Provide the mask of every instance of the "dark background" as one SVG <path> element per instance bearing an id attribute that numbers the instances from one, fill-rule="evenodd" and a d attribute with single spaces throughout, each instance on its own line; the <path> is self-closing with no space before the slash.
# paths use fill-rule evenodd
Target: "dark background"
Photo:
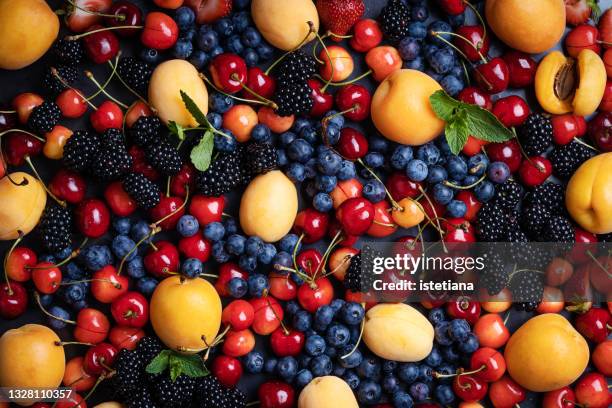
<path id="1" fill-rule="evenodd" d="M 45 95 L 41 85 L 41 79 L 46 66 L 53 61 L 46 55 L 34 64 L 18 71 L 0 70 L 0 103 L 9 104 L 14 96 L 22 92 L 37 92 Z M 9 329 L 35 322 L 45 324 L 46 320 L 33 304 L 24 315 L 14 320 L 0 320 L 0 334 Z M 238 387 L 249 394 L 248 402 L 257 400 L 256 393 L 257 385 L 266 380 L 268 375 L 244 375 Z M 48 182 L 60 164 L 50 160 L 41 155 L 33 160 L 44 180 Z M 107 89 L 116 98 L 129 105 L 136 99 L 123 88 L 119 81 L 113 80 Z M 108 65 L 96 66 L 87 62 L 78 67 L 82 74 L 85 69 L 91 70 L 99 82 L 104 82 L 110 73 Z M 367 17 L 375 18 L 388 1 L 385 0 L 365 0 Z M 508 326 L 512 332 L 531 315 L 511 309 Z M 94 93 L 96 89 L 83 73 L 74 85 L 86 95 Z M 61 124 L 75 130 L 88 127 L 87 113 L 83 118 L 76 120 L 68 120 L 62 119 Z M 131 55 L 139 45 L 136 40 L 128 40 L 121 38 L 122 55 Z M 226 212 L 236 215 L 240 194 L 234 193 L 228 196 Z M 88 402 L 89 406 L 108 400 L 107 392 L 102 387 Z M 355 61 L 354 77 L 367 70 L 362 56 L 354 53 Z M 82 346 L 66 346 L 67 358 L 85 353 L 86 349 Z M 526 94 L 522 91 L 513 90 L 511 93 L 524 95 L 534 110 L 539 108 L 532 92 Z M 88 182 L 88 197 L 101 196 L 101 189 L 96 187 L 94 182 Z M 26 239 L 24 243 L 36 250 L 42 249 L 37 245 L 35 230 Z M 521 402 L 522 407 L 532 407 L 540 405 L 536 396 L 532 394 L 527 401 Z M 268 339 L 258 335 L 256 349 L 263 350 L 267 349 Z M 130 0 L 145 10 L 151 9 L 152 1 Z M 72 329 L 70 326 L 57 334 L 64 340 L 70 340 Z M 376 83 L 367 78 L 359 82 L 373 90 Z M 612 0 L 601 0 L 599 4 L 603 11 L 612 5 Z M 9 246 L 10 242 L 0 242 L 0 254 L 4 255 Z M 63 2 L 55 0 L 48 0 L 53 9 L 61 8 Z M 362 128 L 366 132 L 375 130 L 368 120 Z M 93 102 L 97 105 L 106 99 L 101 94 Z M 499 48 L 493 44 L 491 55 L 499 54 Z M 209 272 L 216 273 L 210 262 L 207 264 Z M 79 238 L 75 237 L 73 244 L 77 245 Z M 406 231 L 401 231 L 397 236 L 405 235 Z M 102 310 L 109 310 L 106 306 L 101 305 Z M 100 238 L 101 243 L 109 238 Z M 28 168 L 23 168 L 24 171 L 31 172 Z M 19 169 L 10 168 L 11 172 Z M 65 29 L 62 30 L 61 34 L 65 34 Z M 353 51 L 347 46 L 348 51 Z M 93 307 L 99 307 L 93 303 Z"/>

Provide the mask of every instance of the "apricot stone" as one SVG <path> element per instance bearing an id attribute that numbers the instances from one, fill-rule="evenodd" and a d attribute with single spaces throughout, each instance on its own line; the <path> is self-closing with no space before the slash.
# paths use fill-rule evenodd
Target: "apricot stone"
<path id="1" fill-rule="evenodd" d="M 16 239 L 19 235 L 19 230 L 24 234 L 28 234 L 37 224 L 45 207 L 47 198 L 46 193 L 42 185 L 38 180 L 26 173 L 22 172 L 16 172 L 0 179 L 0 210 L 0 240 L 9 240 Z M 24 185 L 15 185 L 11 180 L 18 184 L 25 183 Z"/>

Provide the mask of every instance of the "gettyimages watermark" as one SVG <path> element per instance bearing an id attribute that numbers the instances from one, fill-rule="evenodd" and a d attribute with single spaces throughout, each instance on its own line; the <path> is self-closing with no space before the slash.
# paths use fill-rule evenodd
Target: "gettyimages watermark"
<path id="1" fill-rule="evenodd" d="M 386 242 L 365 242 L 361 249 L 361 273 L 359 277 L 361 292 L 373 294 L 381 301 L 395 302 L 400 301 L 417 302 L 435 299 L 448 301 L 468 297 L 474 300 L 487 301 L 539 302 L 543 301 L 590 302 L 612 301 L 612 243 L 583 244 L 553 243 L 496 243 Z"/>

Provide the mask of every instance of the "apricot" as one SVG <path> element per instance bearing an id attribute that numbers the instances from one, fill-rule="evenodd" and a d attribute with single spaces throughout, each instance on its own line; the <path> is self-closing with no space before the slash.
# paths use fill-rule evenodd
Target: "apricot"
<path id="1" fill-rule="evenodd" d="M 566 318 L 556 313 L 547 313 L 532 318 L 522 325 L 510 338 L 506 346 L 504 354 L 508 371 L 513 380 L 530 391 L 541 392 L 547 392 L 572 384 L 583 372 L 589 363 L 589 348 L 585 339 L 577 332 Z"/>
<path id="2" fill-rule="evenodd" d="M 564 56 L 560 51 L 554 51 L 548 54 L 540 63 L 536 72 L 535 81 L 536 96 L 543 109 L 552 114 L 560 114 L 573 113 L 580 116 L 587 116 L 594 113 L 602 100 L 605 90 L 607 79 L 606 68 L 600 56 L 589 49 L 583 49 L 576 59 Z"/>
<path id="3" fill-rule="evenodd" d="M 166 346 L 173 350 L 188 354 L 196 353 L 205 349 L 214 341 L 221 324 L 222 305 L 218 294 L 213 285 L 201 278 L 185 279 L 179 276 L 172 276 L 162 280 L 153 293 L 150 303 L 150 318 L 154 331 Z"/>
<path id="4" fill-rule="evenodd" d="M 250 138 L 252 129 L 258 124 L 258 116 L 254 109 L 248 105 L 241 104 L 234 106 L 223 115 L 223 127 L 231 131 L 238 141 L 242 143 L 248 141 Z"/>
<path id="5" fill-rule="evenodd" d="M 270 128 L 272 132 L 280 134 L 290 129 L 294 123 L 295 117 L 294 115 L 288 116 L 281 116 L 277 114 L 272 108 L 268 107 L 261 107 L 258 112 L 258 118 L 260 123 L 264 124 Z"/>
<path id="6" fill-rule="evenodd" d="M 391 74 L 379 85 L 372 98 L 371 111 L 372 119 L 376 127 L 386 138 L 395 142 L 414 146 L 424 144 L 432 140 L 440 134 L 444 128 L 445 122 L 437 117 L 432 108 L 429 99 L 432 94 L 442 88 L 433 78 L 419 71 L 406 69 L 402 69 Z"/>
<path id="7" fill-rule="evenodd" d="M 0 0 L 0 40 L 0 69 L 17 70 L 25 67 L 36 61 L 46 53 L 57 37 L 60 25 L 58 17 L 49 6 L 45 0 Z"/>
<path id="8" fill-rule="evenodd" d="M 351 75 L 354 69 L 354 62 L 352 57 L 344 47 L 332 45 L 327 47 L 327 51 L 324 49 L 319 52 L 319 59 L 324 62 L 320 69 L 320 74 L 325 80 L 329 80 L 330 76 L 334 82 L 343 81 Z"/>
<path id="9" fill-rule="evenodd" d="M 107 401 L 94 406 L 93 408 L 123 408 L 126 406 L 122 404 L 122 403 L 114 401 Z"/>
<path id="10" fill-rule="evenodd" d="M 177 59 L 164 62 L 157 67 L 152 74 L 148 89 L 149 101 L 152 107 L 155 108 L 160 119 L 166 123 L 173 121 L 184 127 L 193 127 L 198 125 L 197 121 L 189 112 L 186 108 L 181 96 L 180 91 L 184 91 L 196 104 L 205 115 L 208 111 L 208 92 L 204 83 L 195 67 L 187 61 Z"/>
<path id="11" fill-rule="evenodd" d="M 310 41 L 315 38 L 314 32 L 319 31 L 319 19 L 317 10 L 314 4 L 311 0 L 284 0 L 279 2 L 278 0 L 253 0 L 251 4 L 251 14 L 256 26 L 266 40 L 272 45 L 282 50 L 287 51 L 295 48 L 299 45 L 306 39 L 310 29 L 310 22 L 313 26 L 314 31 L 308 37 L 306 41 Z"/>
<path id="12" fill-rule="evenodd" d="M 16 172 L 0 179 L 0 210 L 0 240 L 9 240 L 16 239 L 19 235 L 19 230 L 24 234 L 28 234 L 37 224 L 45 207 L 47 197 L 43 186 L 38 180 L 26 173 L 22 172 Z M 16 185 L 12 183 L 14 182 L 18 184 L 25 183 L 24 185 Z"/>
<path id="13" fill-rule="evenodd" d="M 65 354 L 62 346 L 55 343 L 61 340 L 50 328 L 36 324 L 27 324 L 17 328 L 6 331 L 0 338 L 0 387 L 5 387 L 18 389 L 33 388 L 47 388 L 54 389 L 60 385 L 64 376 L 65 364 Z M 35 398 L 28 400 L 20 400 L 18 404 L 24 406 L 30 405 L 37 401 Z"/>
<path id="14" fill-rule="evenodd" d="M 486 20 L 493 31 L 501 40 L 512 48 L 528 53 L 537 54 L 545 51 L 553 47 L 560 41 L 566 26 L 566 14 L 564 0 L 540 0 L 536 1 L 514 0 L 487 0 L 485 7 Z"/>
<path id="15" fill-rule="evenodd" d="M 293 183 L 280 171 L 276 170 L 258 176 L 250 182 L 241 199 L 239 215 L 241 227 L 246 234 L 259 236 L 263 240 L 267 242 L 277 242 L 291 230 L 298 211 L 298 198 L 297 191 Z"/>
<path id="16" fill-rule="evenodd" d="M 565 200 L 567 209 L 571 216 L 583 229 L 596 234 L 606 234 L 612 232 L 612 193 L 611 189 L 612 183 L 612 152 L 600 154 L 588 160 L 580 166 L 571 178 L 567 186 Z"/>
<path id="17" fill-rule="evenodd" d="M 314 378 L 301 392 L 298 401 L 298 408 L 358 408 L 359 406 L 350 387 L 345 381 L 338 377 L 334 376 L 325 376 Z"/>

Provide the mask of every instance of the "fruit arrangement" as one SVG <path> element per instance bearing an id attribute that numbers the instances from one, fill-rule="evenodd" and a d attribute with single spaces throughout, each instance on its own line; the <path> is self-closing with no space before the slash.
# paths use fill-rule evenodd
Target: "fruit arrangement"
<path id="1" fill-rule="evenodd" d="M 44 0 L 0 0 L 0 79 L 26 78 L 18 94 L 0 96 L 0 243 L 3 251 L 3 277 L 0 284 L 0 388 L 67 388 L 73 392 L 52 403 L 30 396 L 12 402 L 38 408 L 107 408 L 246 407 L 280 408 L 359 407 L 609 407 L 612 399 L 608 384 L 612 375 L 612 246 L 612 86 L 612 3 L 602 0 L 378 0 L 153 0 L 66 0 L 57 11 Z M 390 242 L 396 253 L 418 258 L 418 246 L 433 243 L 456 255 L 466 245 L 483 243 L 488 267 L 459 274 L 458 280 L 478 285 L 476 291 L 458 296 L 429 291 L 414 302 L 411 291 L 375 291 L 379 242 Z M 389 270 L 380 279 L 391 284 L 406 280 L 405 271 Z"/>

